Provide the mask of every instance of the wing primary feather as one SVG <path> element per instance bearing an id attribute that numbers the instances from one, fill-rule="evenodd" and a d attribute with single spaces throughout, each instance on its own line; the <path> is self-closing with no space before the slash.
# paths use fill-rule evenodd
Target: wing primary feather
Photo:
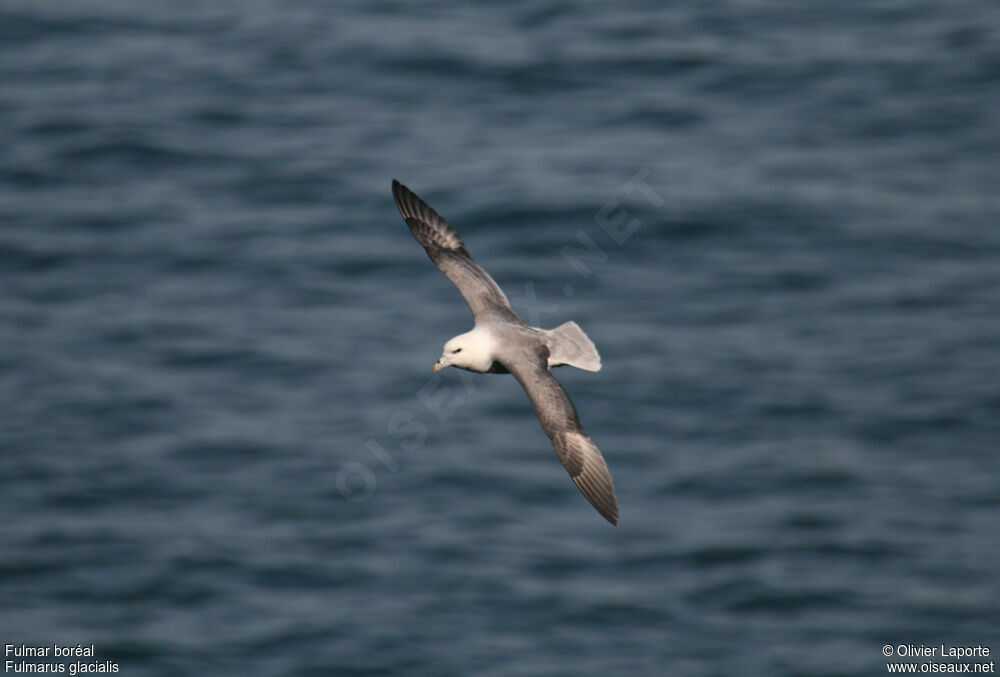
<path id="1" fill-rule="evenodd" d="M 488 273 L 473 260 L 457 232 L 437 212 L 399 181 L 393 179 L 392 190 L 396 205 L 414 237 L 424 248 L 429 257 L 435 264 L 456 286 L 469 305 L 475 318 L 485 312 L 500 312 L 513 315 L 509 302 L 502 290 Z"/>
<path id="2" fill-rule="evenodd" d="M 618 525 L 619 511 L 613 480 L 603 456 L 581 425 L 575 408 L 562 386 L 546 367 L 543 356 L 541 360 L 520 359 L 505 365 L 522 385 L 531 400 L 536 414 L 544 430 L 551 440 L 557 456 L 581 492 L 598 512 L 612 524 Z"/>

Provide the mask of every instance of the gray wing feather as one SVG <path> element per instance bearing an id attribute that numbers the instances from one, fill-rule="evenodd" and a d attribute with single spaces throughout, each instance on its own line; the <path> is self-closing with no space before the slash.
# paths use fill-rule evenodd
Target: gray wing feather
<path id="1" fill-rule="evenodd" d="M 613 481 L 603 456 L 582 427 L 577 413 L 567 394 L 558 381 L 545 366 L 545 356 L 540 359 L 519 359 L 506 365 L 528 394 L 542 427 L 551 440 L 557 456 L 581 492 L 600 514 L 613 524 L 617 525 L 619 512 Z"/>
<path id="2" fill-rule="evenodd" d="M 436 212 L 405 186 L 393 179 L 392 188 L 395 202 L 415 238 L 425 249 L 429 257 L 446 276 L 455 284 L 470 307 L 475 318 L 485 311 L 498 309 L 510 310 L 510 304 L 504 293 L 488 273 L 472 259 L 456 231 Z"/>

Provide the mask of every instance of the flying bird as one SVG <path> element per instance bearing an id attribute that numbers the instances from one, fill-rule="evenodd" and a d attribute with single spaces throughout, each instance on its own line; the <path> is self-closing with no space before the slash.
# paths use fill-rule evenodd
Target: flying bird
<path id="1" fill-rule="evenodd" d="M 571 321 L 549 330 L 529 326 L 513 311 L 505 294 L 489 274 L 473 260 L 456 231 L 435 211 L 404 185 L 393 179 L 392 188 L 395 202 L 415 239 L 423 246 L 431 260 L 456 286 L 470 307 L 474 317 L 474 329 L 446 341 L 442 354 L 433 368 L 435 372 L 450 366 L 482 373 L 511 373 L 526 391 L 544 431 L 550 439 L 558 457 L 581 492 L 599 513 L 611 523 L 617 525 L 619 512 L 613 481 L 604 458 L 582 426 L 575 407 L 549 368 L 567 365 L 594 372 L 601 369 L 600 357 L 594 345 L 578 325 Z"/>

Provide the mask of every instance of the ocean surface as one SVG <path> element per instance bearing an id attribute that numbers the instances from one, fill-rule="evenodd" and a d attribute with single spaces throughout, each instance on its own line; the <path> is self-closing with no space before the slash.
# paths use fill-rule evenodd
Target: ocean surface
<path id="1" fill-rule="evenodd" d="M 115 665 L 123 677 L 375 675 L 882 675 L 904 646 L 985 647 L 1000 652 L 1000 5 L 991 0 L 784 3 L 777 0 L 460 3 L 273 1 L 52 3 L 3 0 L 0 24 L 0 645 L 95 647 L 90 667 Z M 430 370 L 447 339 L 470 328 L 469 308 L 409 234 L 391 199 L 390 180 L 402 180 L 448 219 L 527 321 L 548 328 L 575 319 L 601 350 L 602 372 L 557 371 L 615 476 L 621 525 L 609 526 L 574 488 L 512 377 Z"/>

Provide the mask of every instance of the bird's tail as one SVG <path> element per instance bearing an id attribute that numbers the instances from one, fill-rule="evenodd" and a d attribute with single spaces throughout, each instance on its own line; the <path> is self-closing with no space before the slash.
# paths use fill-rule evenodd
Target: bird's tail
<path id="1" fill-rule="evenodd" d="M 601 359 L 595 346 L 579 326 L 574 322 L 570 321 L 550 330 L 544 330 L 548 340 L 549 355 L 548 364 L 550 368 L 555 366 L 568 365 L 584 370 L 595 372 L 601 370 Z"/>

